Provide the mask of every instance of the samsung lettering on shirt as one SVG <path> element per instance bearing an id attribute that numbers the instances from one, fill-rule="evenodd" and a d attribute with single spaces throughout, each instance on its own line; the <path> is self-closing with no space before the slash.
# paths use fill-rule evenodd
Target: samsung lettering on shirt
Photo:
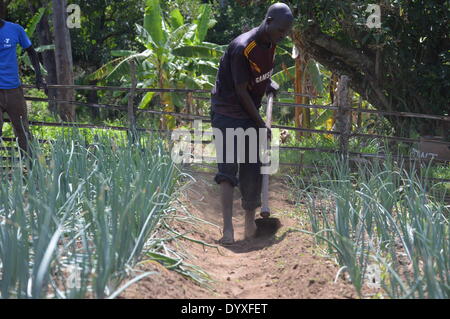
<path id="1" fill-rule="evenodd" d="M 16 48 L 18 44 L 24 49 L 29 48 L 32 44 L 25 31 L 20 25 L 6 21 L 0 29 L 0 89 L 12 89 L 17 88 L 21 85 L 19 77 L 19 70 L 17 60 Z"/>
<path id="2" fill-rule="evenodd" d="M 273 72 L 273 68 L 272 70 L 263 75 L 260 76 L 255 79 L 255 82 L 258 83 L 259 83 L 268 79 L 272 76 Z"/>

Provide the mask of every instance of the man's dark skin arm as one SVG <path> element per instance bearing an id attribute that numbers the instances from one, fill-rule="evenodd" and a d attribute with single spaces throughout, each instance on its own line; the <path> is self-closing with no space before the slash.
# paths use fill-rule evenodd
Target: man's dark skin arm
<path id="1" fill-rule="evenodd" d="M 28 54 L 31 62 L 35 71 L 36 77 L 36 85 L 38 89 L 44 88 L 46 94 L 48 94 L 47 85 L 42 76 L 40 68 L 40 64 L 39 60 L 38 55 L 33 46 L 31 46 L 25 50 Z"/>
<path id="2" fill-rule="evenodd" d="M 249 83 L 245 82 L 236 86 L 236 91 L 237 95 L 242 105 L 251 118 L 256 123 L 258 128 L 267 128 L 268 132 L 268 138 L 271 139 L 271 130 L 267 126 L 254 104 L 253 100 L 247 90 L 248 84 Z M 279 89 L 279 85 L 274 81 L 270 80 L 271 81 L 267 89 L 267 94 L 273 93 L 274 97 Z"/>
<path id="3" fill-rule="evenodd" d="M 244 82 L 237 85 L 236 88 L 236 93 L 242 106 L 259 128 L 267 128 L 269 140 L 271 136 L 271 131 L 266 125 L 266 124 L 259 113 L 247 89 L 248 85 L 248 82 Z"/>

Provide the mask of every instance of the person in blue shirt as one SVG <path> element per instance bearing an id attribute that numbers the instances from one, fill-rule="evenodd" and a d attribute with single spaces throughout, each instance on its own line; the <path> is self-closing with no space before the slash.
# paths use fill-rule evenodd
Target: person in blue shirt
<path id="1" fill-rule="evenodd" d="M 19 143 L 21 154 L 25 152 L 29 153 L 28 141 L 32 138 L 29 128 L 28 120 L 27 109 L 19 76 L 19 71 L 16 50 L 18 44 L 27 52 L 29 56 L 36 74 L 36 85 L 39 89 L 43 88 L 47 92 L 47 86 L 41 75 L 38 55 L 34 49 L 31 42 L 22 26 L 17 24 L 0 19 L 0 138 L 2 135 L 3 117 L 3 113 L 7 113 L 10 120 Z"/>

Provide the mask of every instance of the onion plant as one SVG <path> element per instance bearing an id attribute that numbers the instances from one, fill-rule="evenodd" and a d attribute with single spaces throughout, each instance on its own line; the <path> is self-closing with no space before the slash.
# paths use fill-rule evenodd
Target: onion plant
<path id="1" fill-rule="evenodd" d="M 342 267 L 341 272 L 348 274 L 358 293 L 362 296 L 364 284 L 367 280 L 367 268 L 375 265 L 380 271 L 380 286 L 388 297 L 395 298 L 450 298 L 450 265 L 449 206 L 445 202 L 445 188 L 424 178 L 428 173 L 429 167 L 421 167 L 420 162 L 407 165 L 403 162 L 395 162 L 391 159 L 370 162 L 356 165 L 356 171 L 350 172 L 348 162 L 337 156 L 333 162 L 333 168 L 330 173 L 321 173 L 321 178 L 310 184 L 298 177 L 292 178 L 299 201 L 306 199 L 307 209 L 312 231 L 318 243 L 324 244 Z"/>
<path id="2" fill-rule="evenodd" d="M 13 170 L 1 172 L 0 195 L 0 298 L 103 298 L 116 295 L 117 289 L 123 284 L 125 279 L 135 276 L 143 277 L 148 274 L 137 273 L 133 270 L 161 217 L 169 211 L 177 173 L 168 153 L 158 139 L 150 136 L 139 136 L 138 142 L 132 143 L 127 139 L 111 139 L 105 136 L 97 136 L 95 144 L 87 144 L 84 137 L 75 131 L 68 130 L 50 145 L 48 153 L 44 154 L 38 144 L 32 143 L 34 157 L 15 164 Z"/>

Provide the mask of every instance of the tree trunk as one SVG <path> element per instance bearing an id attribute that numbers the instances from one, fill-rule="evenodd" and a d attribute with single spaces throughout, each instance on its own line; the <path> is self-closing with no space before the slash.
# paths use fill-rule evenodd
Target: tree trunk
<path id="1" fill-rule="evenodd" d="M 9 2 L 10 1 L 0 0 L 0 18 L 3 19 L 7 19 L 7 6 Z"/>
<path id="2" fill-rule="evenodd" d="M 351 110 L 350 112 L 351 104 L 350 90 L 349 88 L 350 80 L 348 76 L 343 75 L 339 79 L 339 81 L 336 92 L 336 97 L 333 105 L 339 107 L 337 122 L 338 129 L 340 133 L 340 151 L 346 158 L 348 153 L 349 139 L 351 131 Z"/>
<path id="3" fill-rule="evenodd" d="M 134 135 L 136 131 L 136 119 L 134 103 L 135 91 L 137 83 L 136 74 L 136 65 L 134 61 L 133 60 L 129 62 L 130 68 L 131 86 L 131 90 L 129 91 L 128 98 L 128 111 L 129 127 L 131 135 L 134 142 Z"/>
<path id="4" fill-rule="evenodd" d="M 298 57 L 295 60 L 295 93 L 299 93 L 298 94 L 302 93 L 302 66 L 301 59 L 302 58 Z M 301 107 L 295 107 L 295 127 L 300 128 L 302 124 L 302 117 L 303 115 Z M 295 103 L 298 104 L 302 104 L 302 97 L 296 94 L 295 99 Z M 296 131 L 296 137 L 298 141 L 302 135 L 302 132 Z"/>
<path id="5" fill-rule="evenodd" d="M 302 52 L 295 60 L 295 93 L 302 94 L 302 95 L 296 95 L 295 100 L 296 104 L 309 104 L 309 98 L 302 96 L 307 93 L 307 89 L 306 66 L 306 61 Z M 303 107 L 295 107 L 295 121 L 296 127 L 306 128 L 310 128 L 310 109 Z M 300 139 L 301 136 L 310 136 L 310 133 L 296 131 L 296 138 Z"/>
<path id="6" fill-rule="evenodd" d="M 186 102 L 187 114 L 194 114 L 195 112 L 196 107 L 195 106 L 195 102 L 193 98 L 193 94 L 192 92 L 188 92 L 186 96 Z M 193 122 L 188 120 L 187 125 L 192 128 L 193 126 L 192 127 Z"/>
<path id="7" fill-rule="evenodd" d="M 338 76 L 334 73 L 332 73 L 330 81 L 330 94 L 331 104 L 333 104 L 335 100 L 335 93 L 337 86 L 338 80 Z M 333 111 L 333 116 L 332 114 L 331 120 L 329 124 L 327 127 L 328 130 L 332 130 L 336 122 L 337 111 Z"/>
<path id="8" fill-rule="evenodd" d="M 56 66 L 58 71 L 57 75 L 58 85 L 74 85 L 72 56 L 70 40 L 70 34 L 66 23 L 67 17 L 66 10 L 66 0 L 52 0 L 53 8 L 53 20 L 55 43 L 55 54 Z M 58 102 L 58 109 L 60 116 L 63 121 L 75 121 L 75 106 L 65 102 Z M 74 99 L 74 89 L 58 89 L 58 99 L 69 101 Z"/>
<path id="9" fill-rule="evenodd" d="M 87 103 L 98 104 L 99 102 L 98 91 L 96 90 L 89 90 L 86 97 L 87 99 Z M 91 115 L 93 119 L 99 119 L 100 117 L 100 113 L 99 108 L 93 107 L 91 109 Z M 91 80 L 93 81 L 89 81 L 89 85 L 94 86 L 98 85 L 97 84 L 97 80 Z"/>
<path id="10" fill-rule="evenodd" d="M 47 50 L 42 52 L 43 63 L 45 68 L 47 72 L 46 80 L 47 84 L 52 85 L 57 84 L 57 76 L 56 67 L 55 54 L 54 50 Z M 40 46 L 46 45 L 50 45 L 54 43 L 51 30 L 50 31 L 49 18 L 47 11 L 42 18 L 37 26 L 37 33 Z M 38 1 L 38 3 L 30 2 L 30 7 L 34 15 L 41 7 L 47 6 L 48 2 L 47 0 L 42 1 Z M 52 100 L 57 98 L 57 90 L 49 88 L 48 91 L 48 98 Z M 48 108 L 51 112 L 56 114 L 57 107 L 55 102 L 49 102 Z"/>
<path id="11" fill-rule="evenodd" d="M 311 127 L 311 111 L 309 108 L 303 107 L 302 110 L 302 127 L 305 128 L 310 129 Z M 303 70 L 302 89 L 302 94 L 309 94 L 309 93 L 306 88 L 307 86 L 307 76 L 305 72 L 306 70 L 306 61 L 304 61 L 303 66 Z M 304 96 L 300 99 L 302 100 L 301 104 L 309 104 L 309 98 Z M 310 133 L 306 132 L 302 135 L 310 137 L 311 135 Z"/>
<path id="12" fill-rule="evenodd" d="M 358 112 L 357 119 L 357 125 L 358 129 L 361 129 L 362 125 L 362 112 Z M 362 98 L 363 97 L 359 96 L 358 107 L 359 108 L 361 109 L 362 107 Z"/>

